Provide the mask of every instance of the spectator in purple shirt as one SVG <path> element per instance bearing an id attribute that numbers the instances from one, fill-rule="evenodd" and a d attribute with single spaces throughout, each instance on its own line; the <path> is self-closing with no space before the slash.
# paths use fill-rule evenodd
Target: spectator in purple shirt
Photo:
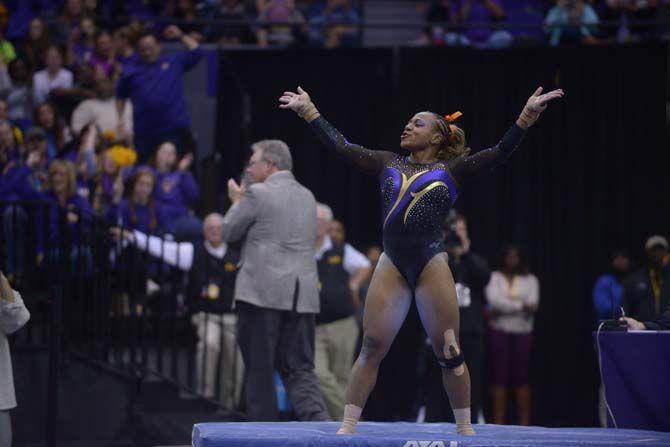
<path id="1" fill-rule="evenodd" d="M 34 124 L 41 127 L 45 130 L 48 143 L 48 153 L 50 159 L 56 157 L 66 146 L 72 139 L 71 131 L 65 122 L 56 112 L 55 106 L 48 101 L 38 105 L 34 113 Z"/>
<path id="2" fill-rule="evenodd" d="M 360 17 L 351 4 L 350 0 L 326 0 L 325 4 L 322 10 L 309 19 L 310 29 L 310 39 L 313 45 L 328 48 L 334 48 L 342 46 L 346 46 L 350 47 L 358 44 L 359 31 L 356 26 L 360 21 Z"/>
<path id="3" fill-rule="evenodd" d="M 97 153 L 100 152 L 102 145 L 102 139 L 100 131 L 94 123 L 90 123 L 84 127 L 76 139 L 71 142 L 62 154 L 62 158 L 70 161 L 75 165 L 77 177 L 77 194 L 86 199 L 92 202 L 94 187 L 93 186 L 97 164 Z"/>
<path id="4" fill-rule="evenodd" d="M 135 44 L 139 32 L 136 26 L 128 25 L 115 30 L 113 34 L 115 50 L 117 61 L 123 68 L 127 64 L 131 63 L 138 59 L 138 55 L 135 51 Z"/>
<path id="5" fill-rule="evenodd" d="M 121 191 L 123 186 L 123 177 L 120 166 L 116 163 L 111 154 L 108 148 L 98 158 L 98 166 L 94 181 L 94 186 L 93 207 L 99 216 L 105 216 L 107 213 L 115 195 L 116 191 Z"/>
<path id="6" fill-rule="evenodd" d="M 79 25 L 73 28 L 69 35 L 68 42 L 67 64 L 71 66 L 84 63 L 89 63 L 95 51 L 97 28 L 94 20 L 90 17 L 83 17 Z"/>
<path id="7" fill-rule="evenodd" d="M 27 36 L 22 46 L 27 60 L 30 66 L 34 69 L 40 69 L 44 68 L 44 63 L 47 51 L 51 44 L 50 43 L 49 35 L 44 21 L 40 17 L 35 17 L 30 21 Z"/>
<path id="8" fill-rule="evenodd" d="M 161 55 L 161 46 L 153 34 L 145 33 L 140 36 L 137 46 L 140 59 L 131 64 L 126 65 L 117 86 L 117 112 L 119 116 L 119 123 L 123 123 L 123 117 L 125 101 L 131 99 L 133 107 L 133 124 L 134 140 L 140 163 L 145 162 L 155 147 L 167 140 L 174 141 L 180 153 L 189 152 L 186 147 L 191 138 L 189 129 L 190 121 L 184 96 L 183 79 L 184 72 L 194 67 L 200 59 L 202 55 L 198 42 L 175 26 L 171 25 L 165 29 L 164 34 L 168 39 L 179 38 L 187 48 L 187 52 Z M 119 129 L 119 137 L 124 135 L 125 129 Z"/>
<path id="9" fill-rule="evenodd" d="M 17 142 L 17 135 L 13 127 L 9 121 L 5 120 L 0 120 L 0 154 L 2 154 L 0 160 L 0 167 L 3 163 L 7 163 L 12 161 L 21 159 L 24 155 L 24 148 Z"/>
<path id="10" fill-rule="evenodd" d="M 191 153 L 185 155 L 177 164 L 177 151 L 175 145 L 168 141 L 161 144 L 156 151 L 154 165 L 156 176 L 156 187 L 154 195 L 155 201 L 164 207 L 168 224 L 166 230 L 174 235 L 177 240 L 192 237 L 199 237 L 202 232 L 202 222 L 193 215 L 192 207 L 197 200 L 199 195 L 198 185 L 189 169 L 194 157 Z"/>
<path id="11" fill-rule="evenodd" d="M 458 42 L 445 42 L 448 44 L 458 44 L 489 48 L 498 48 L 508 46 L 512 43 L 513 37 L 509 31 L 495 28 L 491 26 L 479 25 L 488 23 L 493 24 L 502 21 L 505 17 L 505 13 L 498 0 L 456 0 L 452 5 L 452 13 L 459 24 L 466 25 L 470 25 L 460 37 Z"/>
<path id="12" fill-rule="evenodd" d="M 28 221 L 28 217 L 25 208 L 17 204 L 11 203 L 21 200 L 21 189 L 28 184 L 37 189 L 33 184 L 35 179 L 44 186 L 46 179 L 40 176 L 46 166 L 46 157 L 41 153 L 39 145 L 35 148 L 31 138 L 27 143 L 27 147 L 31 149 L 25 164 L 18 158 L 10 159 L 6 150 L 0 146 L 0 202 L 0 209 L 2 213 L 3 238 L 5 249 L 3 254 L 5 258 L 5 267 L 8 273 L 14 275 L 22 272 L 24 264 L 24 252 L 25 228 Z"/>
<path id="13" fill-rule="evenodd" d="M 93 67 L 96 80 L 102 77 L 114 79 L 118 78 L 119 71 L 116 64 L 116 57 L 114 49 L 114 45 L 112 37 L 110 33 L 106 31 L 102 31 L 96 36 L 95 43 L 95 48 L 94 52 L 89 60 L 89 64 Z"/>
<path id="14" fill-rule="evenodd" d="M 162 235 L 166 224 L 166 217 L 162 206 L 154 201 L 155 176 L 149 168 L 140 168 L 129 178 L 129 192 L 127 198 L 119 200 L 122 191 L 117 191 L 112 204 L 108 213 L 108 219 L 112 225 L 128 229 L 135 229 L 147 234 Z"/>
<path id="15" fill-rule="evenodd" d="M 71 247 L 69 251 L 73 269 L 82 259 L 88 272 L 90 269 L 91 261 L 90 248 L 86 248 L 87 236 L 93 216 L 90 204 L 77 194 L 76 170 L 73 164 L 68 160 L 55 159 L 50 164 L 48 174 L 48 188 L 43 192 L 35 190 L 26 177 L 17 187 L 18 196 L 21 200 L 28 201 L 38 200 L 42 202 L 36 205 L 35 216 L 36 228 L 36 243 L 38 263 L 47 255 L 47 260 L 52 266 L 61 262 L 63 243 Z M 66 233 L 60 232 L 64 225 L 67 229 Z M 28 162 L 28 168 L 33 169 L 34 165 Z"/>

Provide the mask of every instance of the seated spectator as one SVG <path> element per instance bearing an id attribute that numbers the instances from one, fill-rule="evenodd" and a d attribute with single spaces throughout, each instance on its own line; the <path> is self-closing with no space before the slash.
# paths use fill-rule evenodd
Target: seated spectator
<path id="1" fill-rule="evenodd" d="M 16 58 L 16 53 L 14 47 L 10 41 L 6 39 L 4 34 L 5 28 L 4 26 L 0 28 L 0 62 L 5 66 L 11 62 Z"/>
<path id="2" fill-rule="evenodd" d="M 14 42 L 19 41 L 28 34 L 30 20 L 34 17 L 41 14 L 46 15 L 50 14 L 50 2 L 40 1 L 11 0 L 0 3 L 0 22 L 6 29 L 6 38 Z"/>
<path id="3" fill-rule="evenodd" d="M 628 330 L 645 330 L 666 331 L 670 331 L 670 306 L 668 306 L 662 314 L 651 321 L 647 321 L 641 322 L 629 317 L 625 317 L 621 318 L 627 323 Z"/>
<path id="4" fill-rule="evenodd" d="M 66 45 L 69 37 L 72 30 L 79 26 L 84 17 L 83 0 L 66 0 L 62 3 L 63 5 L 62 12 L 56 21 L 52 21 L 49 26 L 49 34 L 53 42 L 57 43 L 61 45 Z"/>
<path id="5" fill-rule="evenodd" d="M 2 380 L 0 384 L 0 445 L 8 447 L 12 445 L 12 432 L 10 416 L 10 410 L 17 406 L 14 387 L 12 364 L 7 336 L 17 331 L 27 323 L 30 318 L 30 313 L 26 307 L 19 293 L 13 289 L 2 271 L 0 271 L 0 376 Z"/>
<path id="6" fill-rule="evenodd" d="M 193 68 L 203 55 L 198 43 L 175 26 L 168 26 L 164 33 L 167 38 L 179 38 L 187 48 L 188 52 L 183 52 L 161 55 L 161 47 L 154 35 L 150 33 L 143 33 L 138 40 L 138 51 L 140 59 L 126 66 L 117 85 L 117 111 L 120 123 L 124 123 L 125 102 L 130 99 L 133 106 L 133 138 L 140 162 L 145 162 L 157 146 L 165 140 L 175 141 L 180 153 L 188 152 L 187 147 L 191 143 L 190 119 L 186 106 L 182 79 L 185 72 Z M 124 138 L 124 129 L 120 129 L 118 138 Z"/>
<path id="7" fill-rule="evenodd" d="M 596 43 L 595 34 L 599 20 L 595 10 L 587 3 L 582 0 L 557 0 L 556 4 L 547 14 L 545 21 L 545 29 L 549 36 L 549 42 L 551 46 L 556 46 L 562 44 Z"/>
<path id="8" fill-rule="evenodd" d="M 110 15 L 113 1 L 104 0 L 84 0 L 82 5 L 83 15 L 95 18 L 96 23 L 99 27 L 106 28 L 112 20 L 110 20 Z"/>
<path id="9" fill-rule="evenodd" d="M 52 92 L 52 96 L 61 116 L 65 119 L 69 120 L 73 111 L 81 101 L 95 97 L 95 78 L 93 67 L 88 64 L 79 64 L 74 67 L 74 87 L 67 89 L 58 89 Z"/>
<path id="10" fill-rule="evenodd" d="M 198 185 L 189 169 L 193 159 L 193 154 L 187 154 L 177 164 L 177 151 L 175 145 L 169 141 L 161 144 L 156 151 L 154 165 L 156 176 L 156 186 L 154 196 L 156 202 L 163 206 L 168 224 L 166 231 L 173 234 L 177 240 L 200 235 L 202 227 L 201 221 L 194 217 L 192 207 L 198 199 L 199 193 Z"/>
<path id="11" fill-rule="evenodd" d="M 196 244 L 189 242 L 175 242 L 144 234 L 136 230 L 122 232 L 117 228 L 111 231 L 117 240 L 123 235 L 124 239 L 138 249 L 146 252 L 170 265 L 189 272 L 188 305 L 192 315 L 192 321 L 198 332 L 198 342 L 196 356 L 196 389 L 206 397 L 219 400 L 230 409 L 235 408 L 241 389 L 243 374 L 242 360 L 236 341 L 236 325 L 237 317 L 232 308 L 234 287 L 239 259 L 239 252 L 222 241 L 222 215 L 213 213 L 205 217 L 201 230 L 203 241 Z"/>
<path id="12" fill-rule="evenodd" d="M 61 50 L 56 46 L 50 46 L 46 53 L 45 62 L 46 68 L 35 73 L 33 79 L 33 88 L 34 100 L 37 105 L 46 101 L 53 90 L 60 89 L 68 89 L 73 87 L 73 76 L 72 72 L 63 67 L 63 60 Z"/>
<path id="13" fill-rule="evenodd" d="M 301 38 L 302 31 L 301 29 L 305 22 L 305 19 L 301 12 L 296 8 L 294 0 L 257 0 L 258 16 L 258 22 L 261 26 L 257 32 L 257 42 L 260 46 L 275 45 L 291 45 Z"/>
<path id="14" fill-rule="evenodd" d="M 637 41 L 654 37 L 653 31 L 657 25 L 650 23 L 635 23 L 631 24 L 631 22 L 651 22 L 658 19 L 659 7 L 659 3 L 664 4 L 656 0 L 605 0 L 604 7 L 600 9 L 600 15 L 604 22 L 618 22 L 618 26 L 614 27 L 610 26 L 602 27 L 601 33 L 613 40 L 620 42 Z"/>
<path id="15" fill-rule="evenodd" d="M 54 105 L 49 102 L 44 102 L 35 108 L 34 124 L 43 128 L 46 132 L 48 144 L 48 151 L 49 159 L 55 158 L 65 147 L 72 139 L 72 134 L 69 128 L 62 118 L 57 114 Z"/>
<path id="16" fill-rule="evenodd" d="M 96 170 L 98 163 L 96 154 L 100 151 L 102 144 L 102 139 L 98 127 L 89 122 L 82 130 L 72 142 L 61 153 L 61 158 L 71 161 L 75 166 L 77 174 L 77 193 L 89 201 L 92 197 L 92 188 Z"/>
<path id="17" fill-rule="evenodd" d="M 135 51 L 135 44 L 139 30 L 131 25 L 126 25 L 114 31 L 113 36 L 116 58 L 121 67 L 133 61 L 138 57 Z"/>
<path id="18" fill-rule="evenodd" d="M 48 162 L 46 152 L 46 140 L 42 128 L 32 127 L 26 133 L 26 148 L 27 154 L 25 163 L 17 159 L 0 178 L 0 197 L 6 201 L 18 201 L 26 198 L 25 191 L 29 191 L 29 197 L 37 197 L 45 193 L 48 187 Z M 35 207 L 16 204 L 7 206 L 3 209 L 3 223 L 4 239 L 6 247 L 6 266 L 8 273 L 19 274 L 24 271 L 25 253 L 25 236 L 28 223 L 28 212 Z"/>
<path id="19" fill-rule="evenodd" d="M 22 134 L 16 132 L 16 130 L 9 121 L 5 120 L 0 122 L 0 150 L 6 163 L 13 161 L 19 161 L 23 160 L 25 154 L 25 150 L 20 142 L 22 139 Z"/>
<path id="20" fill-rule="evenodd" d="M 624 289 L 623 282 L 628 274 L 630 265 L 630 260 L 624 251 L 618 250 L 614 250 L 610 257 L 609 272 L 598 278 L 594 286 L 593 293 L 593 304 L 596 315 L 598 321 L 614 318 L 621 317 L 621 302 Z"/>
<path id="21" fill-rule="evenodd" d="M 126 1 L 113 2 L 112 9 L 112 15 L 116 18 L 120 18 L 122 22 L 131 21 L 135 20 L 139 21 L 152 19 L 159 16 L 164 4 L 163 0 L 124 0 Z"/>
<path id="22" fill-rule="evenodd" d="M 98 158 L 98 164 L 94 182 L 94 188 L 93 207 L 100 216 L 105 216 L 114 198 L 123 189 L 124 173 L 136 162 L 136 153 L 129 148 L 117 145 L 105 150 L 104 150 Z"/>
<path id="23" fill-rule="evenodd" d="M 360 22 L 360 18 L 358 14 L 352 6 L 349 0 L 326 0 L 325 7 L 316 15 L 310 19 L 311 33 L 311 40 L 313 45 L 320 46 L 327 48 L 334 48 L 342 46 L 352 47 L 358 45 L 359 32 L 357 26 Z"/>
<path id="24" fill-rule="evenodd" d="M 630 275 L 625 282 L 623 300 L 623 307 L 627 316 L 640 321 L 651 321 L 658 317 L 670 305 L 670 265 L 667 260 L 669 249 L 667 239 L 659 235 L 655 235 L 648 238 L 645 244 L 646 262 L 644 266 Z"/>
<path id="25" fill-rule="evenodd" d="M 48 168 L 49 164 L 52 160 L 48 158 L 48 145 L 45 132 L 42 128 L 33 126 L 27 129 L 25 136 L 26 163 L 32 170 L 31 186 L 38 191 L 45 191 L 47 187 L 48 173 Z"/>
<path id="26" fill-rule="evenodd" d="M 197 11 L 193 0 L 167 0 L 165 8 L 164 15 L 175 19 L 182 31 L 198 41 L 203 41 L 203 28 L 201 24 L 197 23 L 199 19 Z"/>
<path id="27" fill-rule="evenodd" d="M 165 214 L 161 205 L 157 204 L 154 199 L 155 176 L 151 170 L 146 168 L 139 168 L 130 178 L 128 182 L 128 197 L 121 199 L 123 188 L 117 191 L 107 215 L 107 219 L 112 225 L 127 229 L 135 229 L 147 234 L 162 235 L 167 223 Z"/>
<path id="28" fill-rule="evenodd" d="M 25 60 L 18 58 L 9 64 L 8 70 L 9 80 L 0 90 L 0 94 L 6 99 L 8 109 L 7 113 L 8 119 L 23 129 L 27 128 L 32 122 L 33 116 L 33 98 L 31 82 L 31 75 Z"/>
<path id="29" fill-rule="evenodd" d="M 95 39 L 95 50 L 88 62 L 92 66 L 94 73 L 94 79 L 105 77 L 116 79 L 119 73 L 119 67 L 117 67 L 115 51 L 111 34 L 106 31 L 102 31 Z"/>
<path id="30" fill-rule="evenodd" d="M 455 0 L 452 6 L 452 14 L 458 23 L 467 27 L 464 33 L 457 37 L 457 41 L 445 42 L 450 45 L 460 44 L 461 45 L 470 45 L 487 48 L 497 48 L 509 46 L 512 42 L 513 38 L 509 31 L 500 29 L 496 29 L 492 26 L 480 25 L 487 24 L 493 25 L 502 21 L 505 17 L 505 13 L 498 0 Z"/>
<path id="31" fill-rule="evenodd" d="M 0 251 L 0 255 L 4 255 L 4 264 L 7 272 L 13 275 L 22 273 L 24 268 L 24 251 L 25 229 L 28 219 L 25 209 L 19 205 L 10 203 L 21 200 L 20 189 L 25 183 L 32 171 L 33 166 L 39 161 L 34 154 L 28 155 L 25 165 L 20 157 L 11 157 L 6 145 L 2 144 L 0 148 L 0 202 L 0 209 L 2 213 L 3 239 L 4 251 Z M 0 121 L 0 139 L 13 139 L 8 123 Z"/>
<path id="32" fill-rule="evenodd" d="M 41 18 L 35 17 L 30 22 L 27 36 L 22 46 L 23 48 L 28 65 L 34 69 L 40 69 L 44 68 L 44 62 L 46 59 L 46 54 L 51 44 L 50 43 L 48 31 L 44 22 Z"/>
<path id="33" fill-rule="evenodd" d="M 237 45 L 251 41 L 249 27 L 245 24 L 232 24 L 225 23 L 208 26 L 206 33 L 208 40 L 216 41 L 222 45 Z M 209 14 L 215 19 L 223 21 L 241 21 L 248 20 L 252 15 L 242 0 L 222 0 L 221 3 Z"/>
<path id="34" fill-rule="evenodd" d="M 459 36 L 452 32 L 449 38 L 447 36 L 448 30 L 444 23 L 454 22 L 451 12 L 451 0 L 431 0 L 424 14 L 424 19 L 428 24 L 419 38 L 416 43 L 420 45 L 443 45 L 447 42 L 457 41 Z"/>
<path id="35" fill-rule="evenodd" d="M 25 181 L 17 187 L 18 195 L 21 200 L 28 201 L 38 200 L 47 202 L 36 205 L 36 241 L 39 264 L 46 254 L 50 267 L 57 266 L 65 255 L 60 248 L 66 243 L 70 248 L 71 272 L 74 272 L 79 262 L 83 262 L 87 271 L 90 271 L 91 261 L 90 249 L 86 247 L 86 238 L 93 215 L 89 202 L 77 194 L 76 170 L 74 164 L 66 160 L 54 159 L 49 166 L 48 177 L 48 188 L 43 192 L 35 190 L 26 177 Z M 65 229 L 65 234 L 60 230 Z"/>
<path id="36" fill-rule="evenodd" d="M 335 244 L 345 244 L 346 238 L 346 231 L 342 222 L 338 220 L 333 219 L 330 224 L 328 231 L 328 235 Z"/>
<path id="37" fill-rule="evenodd" d="M 73 112 L 71 122 L 72 131 L 77 135 L 86 124 L 92 123 L 98 127 L 106 138 L 113 140 L 117 140 L 119 129 L 123 128 L 126 133 L 126 138 L 132 141 L 133 125 L 133 115 L 132 104 L 128 102 L 124 104 L 125 109 L 122 115 L 124 122 L 121 126 L 118 121 L 119 117 L 117 113 L 115 92 L 113 82 L 108 78 L 103 76 L 96 79 L 95 84 L 96 97 L 82 101 Z"/>
<path id="38" fill-rule="evenodd" d="M 509 30 L 512 34 L 514 39 L 515 45 L 528 46 L 526 45 L 539 46 L 543 45 L 546 41 L 546 35 L 543 29 L 543 24 L 547 9 L 545 0 L 502 0 L 505 10 L 506 22 L 510 24 Z"/>
<path id="39" fill-rule="evenodd" d="M 95 51 L 97 28 L 94 21 L 91 17 L 83 17 L 78 26 L 72 29 L 68 37 L 67 66 L 74 66 L 80 64 L 89 64 Z"/>

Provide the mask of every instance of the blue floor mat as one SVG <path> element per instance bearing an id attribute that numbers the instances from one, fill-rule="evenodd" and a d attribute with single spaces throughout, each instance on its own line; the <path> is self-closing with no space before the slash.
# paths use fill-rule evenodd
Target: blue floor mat
<path id="1" fill-rule="evenodd" d="M 467 437 L 456 435 L 455 424 L 421 424 L 401 422 L 391 423 L 381 423 L 363 422 L 359 424 L 357 434 L 350 436 L 339 436 L 335 434 L 339 426 L 338 422 L 288 422 L 284 423 L 211 423 L 195 424 L 193 431 L 193 447 L 295 447 L 320 446 L 337 447 L 341 446 L 374 447 L 499 447 L 508 446 L 521 447 L 554 446 L 558 447 L 621 446 L 670 447 L 670 433 L 637 430 L 588 428 L 552 428 L 485 425 L 475 425 L 477 436 Z"/>

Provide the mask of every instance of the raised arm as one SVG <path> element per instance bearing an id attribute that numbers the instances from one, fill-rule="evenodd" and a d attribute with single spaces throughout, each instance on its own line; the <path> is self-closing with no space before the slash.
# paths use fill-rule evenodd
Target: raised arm
<path id="1" fill-rule="evenodd" d="M 491 148 L 480 151 L 475 154 L 457 162 L 451 169 L 452 172 L 457 181 L 461 182 L 469 176 L 495 164 L 502 164 L 508 159 L 522 140 L 527 129 L 535 123 L 550 101 L 562 97 L 564 93 L 561 89 L 551 91 L 545 94 L 541 94 L 543 87 L 539 87 L 529 98 L 525 106 L 515 124 L 510 127 L 498 144 Z"/>
<path id="2" fill-rule="evenodd" d="M 181 270 L 188 271 L 192 268 L 194 253 L 194 245 L 190 242 L 182 242 L 170 241 L 154 236 L 145 234 L 137 230 L 130 232 L 128 240 L 138 248 L 149 253 L 152 256 L 162 260 L 169 265 L 177 267 Z"/>
<path id="3" fill-rule="evenodd" d="M 307 92 L 299 86 L 297 93 L 288 91 L 284 93 L 280 99 L 280 108 L 293 110 L 308 123 L 319 139 L 325 146 L 341 155 L 354 165 L 366 171 L 373 173 L 379 173 L 386 163 L 397 155 L 392 152 L 384 151 L 373 151 L 356 144 L 350 143 L 338 130 L 322 117 L 311 100 Z"/>

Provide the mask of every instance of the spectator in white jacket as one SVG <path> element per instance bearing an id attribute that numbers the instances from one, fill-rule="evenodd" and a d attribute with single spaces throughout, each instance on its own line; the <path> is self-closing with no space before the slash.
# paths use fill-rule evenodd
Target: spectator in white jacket
<path id="1" fill-rule="evenodd" d="M 495 424 L 504 424 L 507 410 L 507 391 L 511 386 L 514 390 L 519 425 L 529 425 L 531 412 L 531 391 L 529 383 L 529 371 L 534 317 L 539 301 L 539 284 L 537 278 L 528 271 L 518 247 L 510 245 L 503 249 L 500 269 L 493 272 L 485 291 L 490 313 L 490 336 L 492 376 L 491 392 L 493 404 L 493 418 Z"/>
<path id="2" fill-rule="evenodd" d="M 17 406 L 14 388 L 12 366 L 7 336 L 21 328 L 29 320 L 30 315 L 17 291 L 13 290 L 4 274 L 0 270 L 0 447 L 12 447 L 12 435 L 10 415 L 9 410 Z"/>

